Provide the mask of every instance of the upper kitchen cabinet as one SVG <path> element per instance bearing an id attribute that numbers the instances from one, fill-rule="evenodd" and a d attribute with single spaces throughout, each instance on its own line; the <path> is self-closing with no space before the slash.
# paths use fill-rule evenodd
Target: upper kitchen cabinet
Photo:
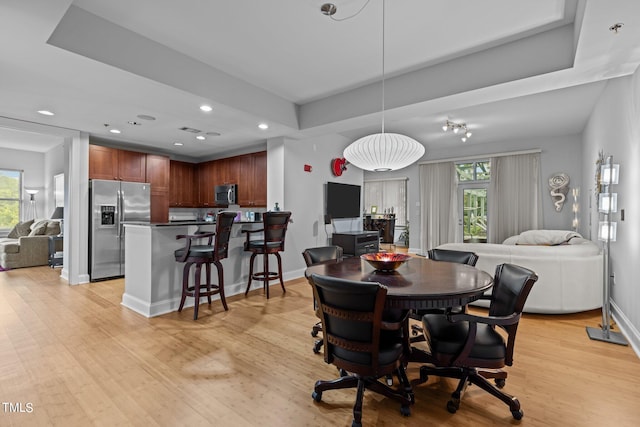
<path id="1" fill-rule="evenodd" d="M 146 154 L 146 182 L 151 183 L 150 203 L 151 201 L 151 222 L 158 223 L 163 223 L 168 221 L 169 215 L 169 183 L 170 161 L 169 157 L 158 155 Z"/>
<path id="2" fill-rule="evenodd" d="M 239 172 L 238 185 L 238 205 L 245 207 L 266 207 L 267 201 L 267 153 L 264 151 L 235 157 L 235 164 Z"/>
<path id="3" fill-rule="evenodd" d="M 170 178 L 170 159 L 166 156 L 146 154 L 146 182 L 149 182 L 152 186 L 152 191 L 161 192 L 169 192 Z"/>
<path id="4" fill-rule="evenodd" d="M 197 164 L 197 175 L 198 197 L 198 205 L 202 207 L 211 207 L 215 206 L 214 191 L 214 186 L 217 185 L 215 176 L 216 168 L 216 160 Z"/>
<path id="5" fill-rule="evenodd" d="M 191 163 L 171 160 L 170 165 L 170 182 L 169 201 L 170 207 L 193 207 L 197 206 L 197 192 L 198 184 L 195 172 L 198 165 Z"/>
<path id="6" fill-rule="evenodd" d="M 95 145 L 89 145 L 89 179 L 118 180 L 136 182 L 146 182 L 146 154 L 137 152 L 130 151 Z"/>

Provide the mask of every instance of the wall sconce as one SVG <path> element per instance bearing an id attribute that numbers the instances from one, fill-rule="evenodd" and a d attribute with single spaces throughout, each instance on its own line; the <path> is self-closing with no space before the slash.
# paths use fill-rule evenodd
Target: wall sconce
<path id="1" fill-rule="evenodd" d="M 603 185 L 618 184 L 619 174 L 619 164 L 614 164 L 606 163 L 601 166 L 601 181 Z"/>
<path id="2" fill-rule="evenodd" d="M 603 221 L 599 221 L 598 232 L 598 239 L 605 242 L 609 241 L 614 242 L 616 241 L 617 233 L 617 222 Z"/>
<path id="3" fill-rule="evenodd" d="M 617 212 L 617 193 L 600 193 L 598 202 L 598 210 L 602 213 Z"/>

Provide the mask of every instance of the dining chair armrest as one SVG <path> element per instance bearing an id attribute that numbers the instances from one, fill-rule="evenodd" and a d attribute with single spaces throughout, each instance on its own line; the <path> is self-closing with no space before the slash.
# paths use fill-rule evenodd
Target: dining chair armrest
<path id="1" fill-rule="evenodd" d="M 471 314 L 465 313 L 451 313 L 447 314 L 447 318 L 450 322 L 467 321 L 471 323 L 481 323 L 489 325 L 498 326 L 507 326 L 512 325 L 518 322 L 521 316 L 521 313 L 514 313 L 507 316 L 479 316 Z"/>
<path id="2" fill-rule="evenodd" d="M 410 310 L 403 310 L 398 316 L 394 316 L 391 320 L 390 318 L 384 319 L 383 317 L 381 324 L 381 329 L 394 331 L 395 330 L 401 330 L 407 324 L 408 318 L 411 312 Z"/>
<path id="3" fill-rule="evenodd" d="M 252 233 L 260 232 L 264 232 L 264 229 L 247 230 L 243 230 L 245 229 L 241 230 L 242 233 L 247 233 L 248 235 Z"/>

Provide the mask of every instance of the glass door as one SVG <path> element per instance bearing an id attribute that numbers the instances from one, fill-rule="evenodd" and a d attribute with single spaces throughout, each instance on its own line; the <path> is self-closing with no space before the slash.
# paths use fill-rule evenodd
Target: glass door
<path id="1" fill-rule="evenodd" d="M 487 243 L 487 184 L 473 184 L 459 185 L 458 189 L 459 193 L 459 207 L 461 214 L 459 224 L 462 228 L 463 243 Z"/>

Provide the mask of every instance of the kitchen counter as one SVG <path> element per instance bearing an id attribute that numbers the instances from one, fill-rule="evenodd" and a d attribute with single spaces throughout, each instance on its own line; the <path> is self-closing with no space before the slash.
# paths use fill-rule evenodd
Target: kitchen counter
<path id="1" fill-rule="evenodd" d="M 205 225 L 207 226 L 211 225 L 215 226 L 215 222 L 202 221 L 192 220 L 194 221 L 187 220 L 189 221 L 172 221 L 165 223 L 151 223 L 150 226 L 157 227 L 162 227 L 185 226 L 201 226 Z M 233 224 L 262 224 L 262 221 L 238 221 Z"/>
<path id="2" fill-rule="evenodd" d="M 177 310 L 181 299 L 183 263 L 175 262 L 174 251 L 184 247 L 185 239 L 176 240 L 176 235 L 215 231 L 215 223 L 201 221 L 185 222 L 146 224 L 125 224 L 125 288 L 122 300 L 122 305 L 147 317 L 153 317 Z M 250 252 L 244 252 L 244 243 L 247 237 L 241 230 L 260 228 L 262 222 L 238 222 L 233 225 L 229 243 L 228 258 L 221 260 L 224 272 L 225 293 L 227 297 L 245 292 L 248 279 Z M 186 299 L 185 307 L 193 306 L 195 299 L 191 297 Z M 263 282 L 253 281 L 252 289 L 261 287 Z M 214 304 L 220 304 L 218 296 L 214 296 Z M 216 283 L 216 273 L 211 279 Z M 190 280 L 193 280 L 193 268 Z M 206 303 L 206 297 L 202 302 Z"/>

